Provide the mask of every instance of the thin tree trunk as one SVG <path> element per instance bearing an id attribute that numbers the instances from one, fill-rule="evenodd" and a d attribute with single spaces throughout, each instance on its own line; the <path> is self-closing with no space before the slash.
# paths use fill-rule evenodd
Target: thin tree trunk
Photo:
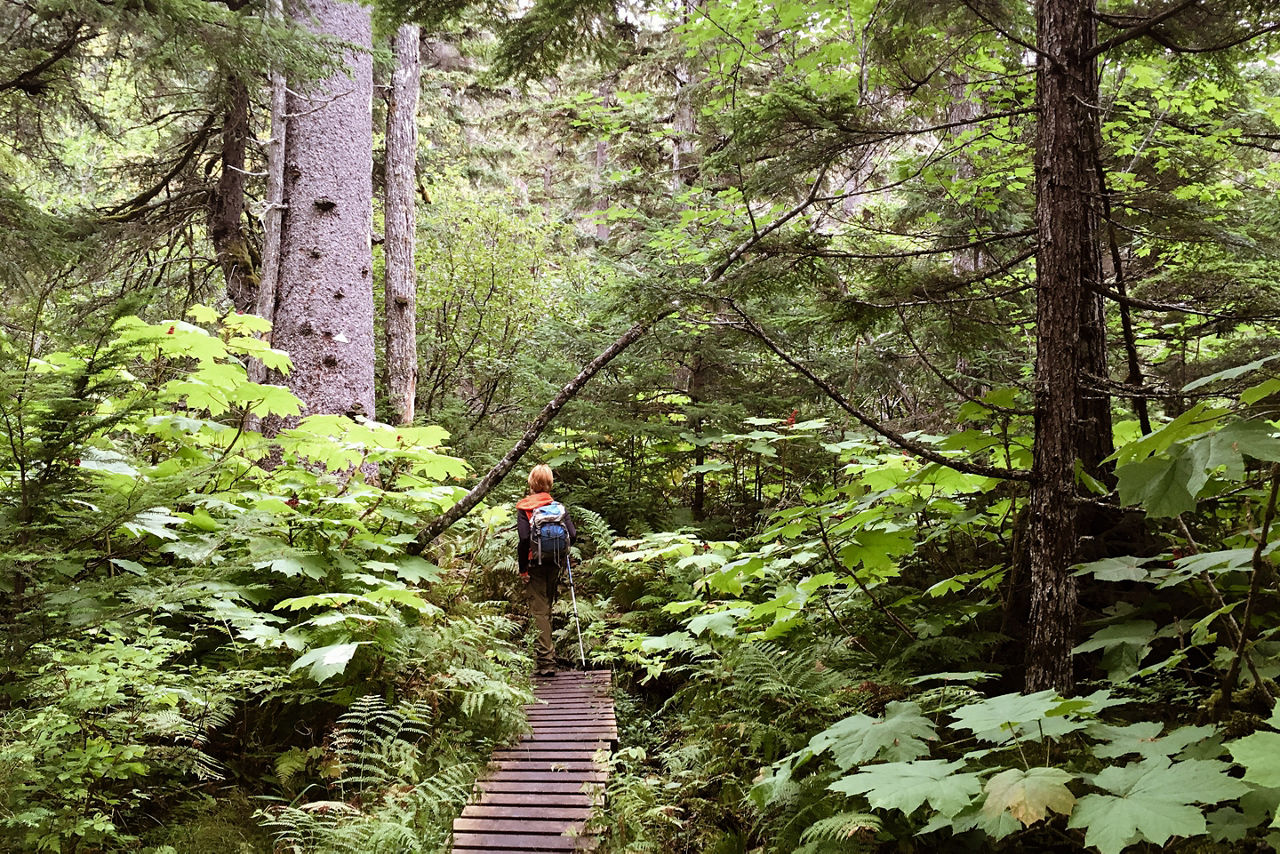
<path id="1" fill-rule="evenodd" d="M 691 61 L 686 57 L 678 63 L 672 72 L 675 79 L 672 156 L 672 195 L 677 196 L 693 182 L 697 170 L 693 168 L 693 155 L 695 150 L 696 116 L 693 105 L 691 88 L 694 82 L 694 74 Z M 684 0 L 679 23 L 686 26 L 700 4 L 700 0 Z"/>
<path id="2" fill-rule="evenodd" d="M 1088 144 L 1096 121 L 1096 67 L 1090 53 L 1096 42 L 1096 28 L 1089 3 L 1078 0 L 1039 0 L 1037 7 L 1038 46 L 1037 81 L 1039 123 L 1036 147 L 1038 253 L 1037 258 L 1037 352 L 1035 370 L 1035 440 L 1029 512 L 1028 546 L 1031 586 L 1029 641 L 1026 652 L 1026 690 L 1073 690 L 1072 653 L 1076 624 L 1077 591 L 1070 569 L 1077 547 L 1078 508 L 1075 469 L 1085 431 L 1095 428 L 1096 402 L 1082 403 L 1082 369 L 1097 357 L 1097 340 L 1082 341 L 1086 317 L 1093 323 L 1096 310 L 1087 295 L 1087 279 L 1097 276 L 1095 214 L 1092 205 L 1095 183 Z"/>
<path id="3" fill-rule="evenodd" d="M 605 189 L 609 145 L 607 137 L 602 136 L 596 141 L 594 169 L 590 184 L 593 216 L 595 220 L 596 239 L 601 242 L 607 241 L 610 234 L 610 227 L 604 215 L 611 205 Z M 607 106 L 612 97 L 612 89 L 607 83 L 600 87 L 599 93 L 602 106 Z"/>
<path id="4" fill-rule="evenodd" d="M 222 130 L 221 153 L 221 170 L 215 190 L 211 197 L 209 224 L 209 235 L 226 282 L 228 294 L 238 312 L 252 312 L 256 306 L 259 280 L 242 224 L 245 202 L 245 169 L 246 141 L 249 134 L 249 90 L 237 75 L 229 75 L 227 82 L 227 107 Z"/>
<path id="5" fill-rule="evenodd" d="M 274 345 L 289 352 L 294 364 L 287 383 L 304 404 L 304 413 L 374 417 L 374 354 L 371 238 L 372 224 L 372 29 L 370 8 L 352 0 L 311 0 L 290 12 L 302 25 L 355 46 L 345 57 L 345 68 L 303 94 L 290 90 L 287 103 L 288 129 L 284 153 L 284 215 L 281 226 L 280 271 L 274 303 Z"/>
<path id="6" fill-rule="evenodd" d="M 386 148 L 385 249 L 386 262 L 384 319 L 385 325 L 387 388 L 394 423 L 409 424 L 414 420 L 418 362 L 416 339 L 415 201 L 417 132 L 416 121 L 421 75 L 419 26 L 406 23 L 398 29 L 393 42 L 395 61 L 387 114 Z"/>
<path id="7" fill-rule="evenodd" d="M 470 511 L 505 477 L 537 440 L 553 418 L 590 380 L 596 373 L 637 340 L 657 322 L 675 312 L 676 308 L 672 307 L 650 320 L 638 323 L 617 339 L 582 369 L 541 411 L 527 429 L 521 438 L 503 458 L 487 472 L 475 486 L 456 504 L 422 530 L 407 549 L 412 554 L 418 554 L 433 540 Z"/>
<path id="8" fill-rule="evenodd" d="M 287 134 L 287 92 L 285 79 L 278 70 L 273 70 L 270 79 L 270 136 L 267 153 L 268 167 L 265 207 L 262 213 L 263 230 L 262 267 L 256 300 L 255 313 L 273 323 L 280 268 L 280 239 L 284 208 L 284 179 L 285 145 Z M 248 368 L 249 378 L 256 383 L 266 382 L 268 372 L 262 362 L 251 358 Z M 272 18 L 282 18 L 282 0 L 270 0 L 268 14 Z M 274 333 L 268 333 L 268 342 L 274 342 Z M 254 429 L 260 427 L 255 418 Z"/>
<path id="9" fill-rule="evenodd" d="M 691 404 L 696 408 L 702 404 L 705 382 L 705 368 L 702 353 L 698 352 L 694 355 L 690 369 L 688 392 Z M 706 473 L 700 470 L 694 473 L 694 489 L 691 504 L 691 511 L 693 520 L 699 522 L 705 521 Z M 694 451 L 694 467 L 700 469 L 706 462 L 706 447 L 701 441 L 703 434 L 703 416 L 699 413 L 692 418 L 690 425 L 693 434 L 698 441 Z M 699 347 L 703 346 L 703 341 L 700 335 L 695 342 Z"/>

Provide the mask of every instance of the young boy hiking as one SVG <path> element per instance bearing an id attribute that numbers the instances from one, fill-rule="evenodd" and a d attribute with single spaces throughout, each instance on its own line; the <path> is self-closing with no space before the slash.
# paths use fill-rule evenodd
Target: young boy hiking
<path id="1" fill-rule="evenodd" d="M 576 530 L 566 507 L 553 499 L 550 493 L 554 480 L 552 471 L 548 465 L 536 465 L 528 475 L 528 494 L 517 502 L 518 558 L 522 592 L 529 612 L 538 630 L 537 649 L 537 675 L 544 676 L 554 675 L 556 671 L 555 647 L 552 640 L 551 615 L 557 596 L 558 577 L 569 556 L 569 547 L 576 537 Z"/>

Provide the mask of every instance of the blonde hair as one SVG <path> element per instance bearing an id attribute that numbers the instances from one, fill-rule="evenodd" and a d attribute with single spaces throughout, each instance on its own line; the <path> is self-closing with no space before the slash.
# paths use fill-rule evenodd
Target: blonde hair
<path id="1" fill-rule="evenodd" d="M 554 480 L 553 472 L 549 466 L 544 464 L 539 464 L 530 471 L 528 478 L 529 491 L 532 493 L 549 492 L 553 484 Z"/>

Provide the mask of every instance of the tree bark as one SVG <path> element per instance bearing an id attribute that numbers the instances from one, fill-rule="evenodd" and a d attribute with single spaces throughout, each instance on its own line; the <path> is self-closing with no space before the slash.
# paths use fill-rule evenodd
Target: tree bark
<path id="1" fill-rule="evenodd" d="M 691 89 L 695 80 L 691 62 L 686 58 L 680 61 L 672 71 L 675 80 L 672 155 L 672 195 L 677 196 L 693 182 L 698 171 L 693 166 L 697 125 L 697 117 L 694 110 Z M 687 25 L 700 5 L 701 0 L 683 0 L 679 21 L 680 25 Z"/>
<path id="2" fill-rule="evenodd" d="M 1039 0 L 1037 7 L 1038 56 L 1037 67 L 1038 130 L 1036 142 L 1037 308 L 1037 349 L 1035 371 L 1035 441 L 1029 511 L 1028 550 L 1031 583 L 1030 636 L 1026 652 L 1026 690 L 1073 690 L 1072 653 L 1076 624 L 1077 592 L 1070 569 L 1076 550 L 1079 517 L 1074 471 L 1087 432 L 1100 429 L 1097 401 L 1083 402 L 1082 368 L 1097 358 L 1097 340 L 1081 340 L 1096 311 L 1087 289 L 1088 279 L 1096 276 L 1096 215 L 1092 205 L 1096 190 L 1089 149 L 1096 122 L 1096 66 L 1091 54 L 1096 42 L 1096 27 L 1088 0 Z"/>
<path id="3" fill-rule="evenodd" d="M 497 486 L 536 441 L 556 414 L 585 386 L 596 373 L 637 340 L 656 323 L 678 310 L 672 307 L 650 320 L 637 323 L 593 359 L 544 407 L 512 449 L 456 504 L 422 530 L 407 550 L 412 554 L 419 554 L 428 544 L 474 508 L 493 488 Z"/>
<path id="4" fill-rule="evenodd" d="M 592 214 L 595 221 L 595 233 L 597 241 L 606 242 L 610 235 L 610 227 L 605 215 L 610 206 L 610 202 L 605 190 L 609 146 L 608 137 L 602 135 L 596 141 L 594 167 L 589 187 L 592 201 Z M 600 87 L 599 93 L 602 106 L 607 107 L 613 95 L 612 86 L 606 83 Z"/>
<path id="5" fill-rule="evenodd" d="M 227 105 L 221 136 L 221 169 L 218 182 L 210 200 L 209 235 L 226 282 L 228 294 L 238 312 L 251 312 L 256 308 L 259 279 L 242 223 L 245 203 L 245 171 L 246 143 L 249 133 L 249 90 L 239 77 L 230 74 L 227 81 Z"/>
<path id="6" fill-rule="evenodd" d="M 284 149 L 284 214 L 281 222 L 279 275 L 274 298 L 273 345 L 289 352 L 294 364 L 287 383 L 304 404 L 304 415 L 327 413 L 374 417 L 374 359 L 371 239 L 372 221 L 372 44 L 370 8 L 348 0 L 310 0 L 305 6 L 295 5 L 288 11 L 302 25 L 356 46 L 345 57 L 346 68 L 305 92 L 288 91 L 287 128 Z"/>
<path id="7" fill-rule="evenodd" d="M 705 365 L 702 352 L 694 353 L 689 370 L 688 393 L 691 404 L 695 407 L 702 406 L 706 377 Z M 705 521 L 706 514 L 706 476 L 704 471 L 699 470 L 694 473 L 694 488 L 690 507 L 693 520 L 697 522 Z M 706 462 L 706 446 L 699 441 L 695 444 L 694 455 L 694 467 L 700 469 Z M 697 413 L 690 421 L 690 429 L 696 439 L 701 440 L 703 433 L 703 416 Z M 696 346 L 702 347 L 705 343 L 699 335 L 694 342 Z"/>
<path id="8" fill-rule="evenodd" d="M 387 112 L 385 202 L 385 289 L 384 316 L 386 355 L 387 393 L 391 407 L 391 421 L 400 424 L 410 424 L 414 421 L 418 362 L 416 326 L 416 272 L 415 268 L 417 112 L 421 77 L 420 30 L 416 24 L 405 24 L 398 29 L 393 41 L 395 62 Z"/>
<path id="9" fill-rule="evenodd" d="M 284 177 L 285 143 L 287 135 L 287 90 L 285 78 L 276 68 L 270 74 L 270 137 L 267 143 L 267 182 L 264 208 L 261 217 L 264 232 L 260 278 L 254 313 L 273 323 L 280 269 L 281 227 L 284 211 Z M 264 364 L 256 359 L 249 359 L 248 376 L 252 382 L 265 383 L 269 374 Z M 282 0 L 269 0 L 267 12 L 269 18 L 283 17 Z M 261 430 L 261 421 L 255 416 L 250 419 L 250 429 Z M 266 335 L 267 342 L 274 344 L 275 337 L 273 330 Z"/>

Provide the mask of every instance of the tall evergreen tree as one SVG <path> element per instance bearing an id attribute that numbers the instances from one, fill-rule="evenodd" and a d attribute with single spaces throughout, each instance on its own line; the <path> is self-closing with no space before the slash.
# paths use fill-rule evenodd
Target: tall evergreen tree
<path id="1" fill-rule="evenodd" d="M 416 318 L 417 291 L 415 262 L 416 212 L 417 109 L 421 84 L 420 29 L 416 24 L 404 24 L 397 29 L 393 42 L 395 64 L 389 93 L 386 124 L 385 191 L 385 324 L 387 393 L 394 423 L 411 424 L 414 418 L 418 364 Z"/>
<path id="2" fill-rule="evenodd" d="M 288 12 L 301 23 L 352 46 L 345 55 L 345 68 L 319 83 L 300 91 L 290 88 L 283 170 L 284 210 L 281 226 L 279 275 L 272 310 L 274 346 L 289 352 L 295 364 L 287 379 L 290 387 L 306 404 L 305 414 L 332 413 L 374 417 L 374 337 L 371 240 L 372 218 L 372 22 L 369 8 L 352 0 L 311 0 L 308 5 L 293 6 Z"/>

